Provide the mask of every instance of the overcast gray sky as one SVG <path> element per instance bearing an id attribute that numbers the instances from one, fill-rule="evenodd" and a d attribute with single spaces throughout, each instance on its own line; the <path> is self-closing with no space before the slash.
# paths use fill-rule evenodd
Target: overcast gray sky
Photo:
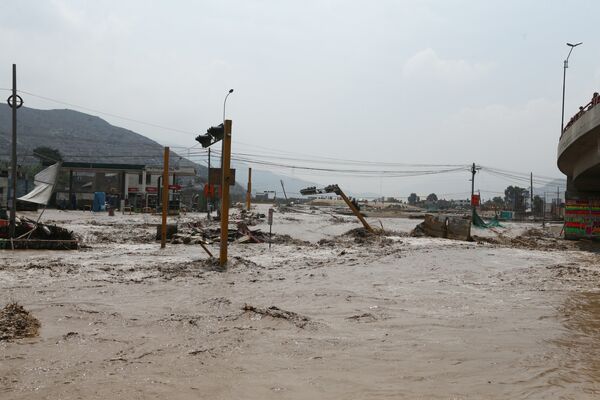
<path id="1" fill-rule="evenodd" d="M 448 1 L 325 1 L 242 0 L 234 1 L 25 1 L 3 2 L 0 12 L 0 88 L 10 87 L 12 62 L 18 64 L 19 88 L 36 94 L 186 132 L 182 133 L 97 114 L 115 125 L 132 129 L 164 144 L 187 147 L 195 145 L 194 135 L 221 121 L 224 96 L 229 88 L 236 89 L 228 101 L 227 114 L 234 122 L 234 153 L 256 154 L 272 149 L 295 153 L 297 158 L 318 156 L 383 162 L 438 164 L 478 164 L 560 178 L 555 159 L 559 134 L 563 60 L 569 51 L 564 42 L 585 42 L 572 54 L 567 75 L 566 119 L 589 100 L 600 84 L 600 45 L 596 38 L 600 1 Z M 347 178 L 312 172 L 307 175 L 298 170 L 277 171 L 323 183 L 338 182 L 352 190 L 405 196 L 411 192 L 463 193 L 470 190 L 469 173 L 413 178 Z M 482 173 L 476 178 L 476 188 L 499 192 L 510 182 Z M 37 108 L 66 108 L 46 100 L 24 96 L 27 106 Z"/>

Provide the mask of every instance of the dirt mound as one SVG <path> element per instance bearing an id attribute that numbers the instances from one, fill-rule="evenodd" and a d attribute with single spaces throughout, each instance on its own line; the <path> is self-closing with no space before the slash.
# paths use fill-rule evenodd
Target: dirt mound
<path id="1" fill-rule="evenodd" d="M 277 235 L 273 235 L 272 242 L 274 244 L 283 244 L 299 246 L 307 246 L 312 244 L 308 241 L 303 240 L 294 238 L 289 235 L 285 234 L 275 234 Z"/>
<path id="2" fill-rule="evenodd" d="M 6 340 L 19 339 L 29 337 L 34 337 L 38 335 L 38 331 L 40 327 L 40 322 L 21 306 L 15 302 L 6 305 L 0 312 L 0 340 Z"/>
<path id="3" fill-rule="evenodd" d="M 360 244 L 364 244 L 371 243 L 377 240 L 379 236 L 369 231 L 363 227 L 358 227 L 360 228 L 355 228 L 350 230 L 346 232 L 340 236 L 348 238 L 353 238 L 355 243 Z"/>
<path id="4" fill-rule="evenodd" d="M 365 238 L 374 236 L 373 234 L 363 227 L 358 227 L 360 228 L 354 228 L 342 234 L 341 236 L 348 236 L 356 239 L 357 238 Z"/>

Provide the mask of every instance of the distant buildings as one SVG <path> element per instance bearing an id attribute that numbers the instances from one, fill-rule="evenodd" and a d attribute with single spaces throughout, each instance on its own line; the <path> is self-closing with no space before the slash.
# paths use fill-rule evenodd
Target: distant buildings
<path id="1" fill-rule="evenodd" d="M 68 209 L 85 209 L 90 206 L 94 197 L 94 192 L 105 192 L 108 199 L 115 207 L 119 207 L 121 200 L 125 200 L 127 204 L 133 208 L 157 207 L 159 190 L 162 186 L 162 166 L 154 166 L 123 164 L 89 163 L 80 163 L 64 162 L 55 189 L 55 198 L 51 201 L 51 205 Z M 196 175 L 194 167 L 176 167 L 169 169 L 169 201 L 178 200 L 182 187 L 191 183 Z M 10 190 L 9 185 L 9 170 L 0 168 L 0 208 L 8 208 Z M 33 189 L 33 177 L 20 176 L 17 182 L 17 196 L 21 196 Z"/>

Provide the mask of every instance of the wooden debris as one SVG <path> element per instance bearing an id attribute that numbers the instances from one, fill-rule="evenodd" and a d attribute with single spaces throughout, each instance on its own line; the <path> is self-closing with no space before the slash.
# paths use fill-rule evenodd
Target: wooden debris
<path id="1" fill-rule="evenodd" d="M 263 315 L 269 316 L 273 318 L 278 318 L 287 320 L 295 324 L 298 328 L 303 328 L 310 322 L 309 318 L 290 311 L 283 310 L 275 306 L 271 306 L 267 308 L 261 308 L 257 307 L 247 304 L 246 303 L 242 309 L 247 312 L 253 312 L 258 314 Z"/>

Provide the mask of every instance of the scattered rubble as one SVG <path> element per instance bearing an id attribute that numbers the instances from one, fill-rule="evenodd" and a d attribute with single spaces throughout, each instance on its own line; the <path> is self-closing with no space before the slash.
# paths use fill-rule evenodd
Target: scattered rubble
<path id="1" fill-rule="evenodd" d="M 166 239 L 169 240 L 173 238 L 176 233 L 177 235 L 178 229 L 178 225 L 176 224 L 167 224 L 166 227 Z M 156 240 L 161 240 L 162 232 L 162 226 L 163 225 L 160 224 L 156 225 Z"/>
<path id="2" fill-rule="evenodd" d="M 574 250 L 576 245 L 560 238 L 555 238 L 536 229 L 530 229 L 523 234 L 515 237 L 509 237 L 502 234 L 501 233 L 494 237 L 487 237 L 473 236 L 473 240 L 479 243 L 487 243 L 500 246 L 534 250 L 550 251 L 561 250 Z"/>
<path id="3" fill-rule="evenodd" d="M 15 302 L 6 305 L 0 312 L 0 341 L 18 339 L 37 336 L 40 326 L 40 322 L 20 305 Z"/>
<path id="4" fill-rule="evenodd" d="M 270 241 L 274 244 L 282 244 L 298 246 L 312 246 L 312 243 L 308 241 L 294 238 L 289 235 L 285 234 L 273 234 L 272 241 Z"/>
<path id="5" fill-rule="evenodd" d="M 79 245 L 72 231 L 66 229 L 58 226 L 40 223 L 28 218 L 20 217 L 15 220 L 15 239 L 9 239 L 9 228 L 8 224 L 4 224 L 0 225 L 0 250 L 7 249 L 38 249 L 61 250 L 71 250 L 78 249 Z"/>
<path id="6" fill-rule="evenodd" d="M 75 240 L 73 232 L 58 226 L 41 223 L 37 223 L 33 220 L 25 217 L 17 217 L 15 228 L 16 237 L 24 236 L 30 239 L 49 240 Z M 4 226 L 0 226 L 0 238 L 8 238 L 8 225 Z"/>
<path id="7" fill-rule="evenodd" d="M 453 239 L 458 240 L 471 241 L 471 222 L 469 218 L 452 216 L 426 214 L 423 222 L 416 226 L 414 230 L 411 232 L 411 236 L 416 237 L 428 236 L 435 237 Z"/>

